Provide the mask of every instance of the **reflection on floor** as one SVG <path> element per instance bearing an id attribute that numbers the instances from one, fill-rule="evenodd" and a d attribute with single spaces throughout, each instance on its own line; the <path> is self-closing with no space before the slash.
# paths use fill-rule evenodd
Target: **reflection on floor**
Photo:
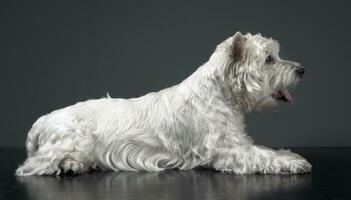
<path id="1" fill-rule="evenodd" d="M 350 185 L 351 171 L 349 167 L 351 163 L 351 148 L 299 148 L 293 150 L 305 156 L 313 165 L 313 173 L 304 175 L 235 175 L 225 174 L 209 170 L 193 170 L 185 171 L 171 170 L 157 173 L 139 172 L 106 172 L 92 173 L 74 177 L 67 176 L 59 177 L 17 177 L 13 175 L 15 168 L 24 158 L 24 149 L 0 149 L 0 163 L 3 169 L 0 173 L 0 199 L 36 199 L 40 200 L 61 199 L 87 200 L 92 199 L 139 199 L 148 200 L 167 199 L 171 200 L 182 199 L 220 200 L 225 199 L 249 199 L 267 199 L 271 200 L 278 199 L 351 199 Z"/>

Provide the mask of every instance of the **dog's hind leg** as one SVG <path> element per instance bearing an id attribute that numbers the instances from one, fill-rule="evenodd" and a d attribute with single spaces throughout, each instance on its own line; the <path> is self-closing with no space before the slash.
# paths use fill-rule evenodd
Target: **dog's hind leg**
<path id="1" fill-rule="evenodd" d="M 54 115 L 41 117 L 33 126 L 28 135 L 27 142 L 27 149 L 28 157 L 24 163 L 17 169 L 16 174 L 20 176 L 37 175 L 58 175 L 64 173 L 68 173 L 79 174 L 87 171 L 93 168 L 97 168 L 97 165 L 95 157 L 93 153 L 94 143 L 94 139 L 89 128 L 85 127 L 83 123 L 64 113 L 55 113 Z"/>
<path id="2" fill-rule="evenodd" d="M 60 162 L 61 162 L 62 158 L 61 156 L 52 156 L 52 157 L 48 155 L 34 155 L 36 156 L 28 157 L 25 161 L 16 171 L 16 175 L 21 176 L 42 175 L 57 175 L 61 174 L 62 170 L 59 166 Z"/>
<path id="3" fill-rule="evenodd" d="M 79 148 L 67 149 L 62 149 L 58 147 L 52 147 L 48 148 L 44 146 L 33 155 L 28 157 L 24 163 L 17 169 L 16 174 L 20 176 L 37 175 L 58 175 L 67 173 L 80 174 L 89 170 L 98 168 L 93 156 L 91 154 L 78 149 Z"/>

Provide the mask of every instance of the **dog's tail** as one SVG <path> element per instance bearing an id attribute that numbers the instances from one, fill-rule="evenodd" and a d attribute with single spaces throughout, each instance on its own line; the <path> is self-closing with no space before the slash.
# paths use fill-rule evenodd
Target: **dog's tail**
<path id="1" fill-rule="evenodd" d="M 43 124 L 45 120 L 45 116 L 42 116 L 34 123 L 31 129 L 28 134 L 27 138 L 26 143 L 27 156 L 29 157 L 33 156 L 33 154 L 37 151 L 39 144 L 38 146 L 39 134 L 41 132 L 43 125 Z"/>

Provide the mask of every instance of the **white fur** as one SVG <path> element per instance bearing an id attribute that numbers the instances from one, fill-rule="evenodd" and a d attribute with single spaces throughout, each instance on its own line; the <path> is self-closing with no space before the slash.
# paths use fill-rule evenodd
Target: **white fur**
<path id="1" fill-rule="evenodd" d="M 226 172 L 238 174 L 257 173 L 302 173 L 311 171 L 311 165 L 299 155 L 285 150 L 276 151 L 266 147 L 254 145 L 252 141 L 245 132 L 244 113 L 254 109 L 258 110 L 268 106 L 277 105 L 277 100 L 271 95 L 279 88 L 293 87 L 299 79 L 294 73 L 297 63 L 281 60 L 278 55 L 279 45 L 271 39 L 264 38 L 260 35 L 242 34 L 238 33 L 219 44 L 209 60 L 189 77 L 179 84 L 157 92 L 153 92 L 139 98 L 127 99 L 114 99 L 110 97 L 82 102 L 50 113 L 39 118 L 29 132 L 26 144 L 28 157 L 24 163 L 17 169 L 16 174 L 20 176 L 52 174 L 56 175 L 70 171 L 78 174 L 93 169 L 98 169 L 138 171 L 139 170 L 156 171 L 173 168 L 182 169 L 191 169 L 197 167 L 207 167 Z M 264 59 L 270 54 L 275 58 L 275 62 L 271 64 L 266 64 Z"/>

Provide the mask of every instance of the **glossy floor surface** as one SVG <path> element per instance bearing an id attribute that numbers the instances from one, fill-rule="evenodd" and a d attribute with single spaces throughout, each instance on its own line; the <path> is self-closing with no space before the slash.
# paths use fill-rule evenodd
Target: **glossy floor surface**
<path id="1" fill-rule="evenodd" d="M 0 152 L 0 199 L 14 199 L 23 200 L 27 199 L 38 200 L 50 200 L 54 199 L 75 200 L 125 199 L 130 200 L 140 199 L 145 200 L 188 200 L 224 200 L 228 199 L 239 200 L 264 199 L 271 200 L 329 199 L 351 199 L 351 148 L 293 148 L 292 150 L 303 155 L 313 164 L 313 174 L 299 175 L 236 175 L 224 174 L 210 170 L 195 170 L 183 171 L 173 170 L 157 173 L 135 172 L 124 172 L 118 173 L 108 172 L 92 173 L 74 177 L 67 176 L 61 177 L 17 177 L 13 175 L 15 169 L 25 158 L 24 149 L 2 148 Z"/>

